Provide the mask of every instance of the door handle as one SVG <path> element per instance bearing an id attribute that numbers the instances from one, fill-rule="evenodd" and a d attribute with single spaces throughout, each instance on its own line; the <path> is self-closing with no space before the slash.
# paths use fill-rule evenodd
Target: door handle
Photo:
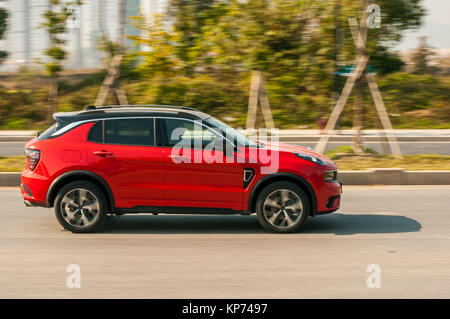
<path id="1" fill-rule="evenodd" d="M 181 155 L 176 155 L 170 154 L 169 157 L 172 158 L 189 158 L 187 156 Z"/>
<path id="2" fill-rule="evenodd" d="M 178 160 L 182 160 L 183 162 L 188 161 L 190 161 L 190 157 L 188 156 L 181 155 L 177 155 L 169 154 L 169 158 L 173 159 L 172 160 L 176 159 Z"/>
<path id="3" fill-rule="evenodd" d="M 103 150 L 99 151 L 94 151 L 93 154 L 97 156 L 104 157 L 112 157 L 113 155 L 113 153 Z"/>

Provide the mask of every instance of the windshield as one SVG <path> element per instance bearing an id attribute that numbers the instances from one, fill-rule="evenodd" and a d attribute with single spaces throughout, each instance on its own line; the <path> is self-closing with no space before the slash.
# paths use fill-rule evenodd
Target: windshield
<path id="1" fill-rule="evenodd" d="M 237 143 L 238 146 L 242 146 L 257 147 L 257 143 L 254 142 L 250 140 L 243 134 L 239 132 L 235 129 L 231 127 L 219 120 L 213 117 L 208 117 L 205 121 L 213 126 L 217 128 L 225 134 L 225 136 Z"/>

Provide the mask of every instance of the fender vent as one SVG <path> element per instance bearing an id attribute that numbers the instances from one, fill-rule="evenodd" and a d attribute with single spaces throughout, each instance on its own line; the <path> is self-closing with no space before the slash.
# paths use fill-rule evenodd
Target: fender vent
<path id="1" fill-rule="evenodd" d="M 244 189 L 248 187 L 248 186 L 252 180 L 255 172 L 253 168 L 244 168 L 243 186 Z"/>

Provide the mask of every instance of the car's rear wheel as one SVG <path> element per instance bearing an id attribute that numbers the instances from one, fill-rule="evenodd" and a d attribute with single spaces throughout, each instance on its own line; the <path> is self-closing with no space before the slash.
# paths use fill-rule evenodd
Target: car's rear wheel
<path id="1" fill-rule="evenodd" d="M 309 214 L 310 208 L 309 200 L 306 194 L 300 187 L 293 183 L 289 182 L 276 182 L 265 187 L 258 197 L 256 205 L 257 211 L 257 218 L 262 227 L 268 231 L 280 233 L 290 233 L 298 231 L 304 224 Z"/>
<path id="2" fill-rule="evenodd" d="M 63 186 L 56 196 L 54 205 L 56 217 L 61 225 L 67 230 L 77 233 L 83 233 L 99 231 L 103 226 L 107 213 L 107 204 L 105 196 L 101 190 L 95 184 L 85 181 L 74 181 Z"/>

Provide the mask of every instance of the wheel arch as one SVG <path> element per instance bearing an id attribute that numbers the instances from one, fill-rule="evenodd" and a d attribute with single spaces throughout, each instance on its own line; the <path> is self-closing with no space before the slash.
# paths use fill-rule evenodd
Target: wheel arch
<path id="1" fill-rule="evenodd" d="M 73 181 L 82 180 L 90 182 L 99 187 L 101 191 L 105 193 L 110 210 L 113 211 L 115 207 L 115 203 L 113 194 L 108 184 L 102 177 L 97 174 L 90 171 L 82 170 L 74 170 L 62 174 L 53 180 L 48 190 L 46 199 L 47 207 L 51 207 L 54 205 L 54 201 L 58 192 L 62 187 L 68 183 Z"/>
<path id="2" fill-rule="evenodd" d="M 291 182 L 299 186 L 306 193 L 311 204 L 310 216 L 315 216 L 317 209 L 317 201 L 316 196 L 314 190 L 308 181 L 306 181 L 303 177 L 290 173 L 281 173 L 277 173 L 266 176 L 259 180 L 252 189 L 248 201 L 248 212 L 255 212 L 256 208 L 256 202 L 259 195 L 264 188 L 270 184 L 275 182 L 282 181 L 286 181 Z"/>

